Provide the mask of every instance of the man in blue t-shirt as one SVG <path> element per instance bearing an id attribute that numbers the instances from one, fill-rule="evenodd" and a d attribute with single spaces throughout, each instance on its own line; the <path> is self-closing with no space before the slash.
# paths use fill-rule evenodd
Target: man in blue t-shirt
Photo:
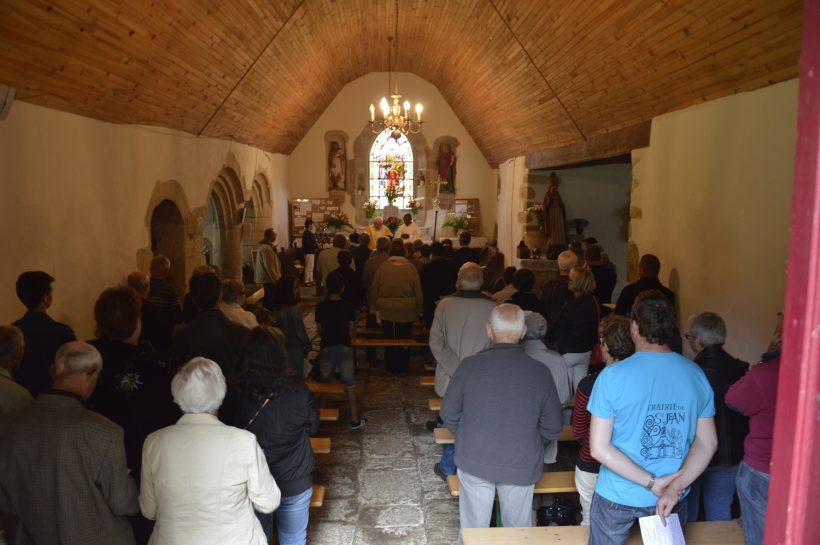
<path id="1" fill-rule="evenodd" d="M 702 370 L 693 362 L 670 350 L 665 341 L 675 329 L 674 308 L 661 292 L 651 291 L 640 295 L 632 309 L 630 332 L 635 345 L 635 354 L 604 370 L 596 381 L 588 406 L 592 415 L 590 435 L 591 455 L 602 463 L 591 506 L 590 545 L 620 545 L 626 542 L 630 529 L 638 517 L 658 514 L 663 518 L 674 511 L 680 516 L 681 525 L 686 523 L 685 502 L 679 502 L 688 491 L 688 487 L 706 468 L 716 449 L 713 392 Z"/>

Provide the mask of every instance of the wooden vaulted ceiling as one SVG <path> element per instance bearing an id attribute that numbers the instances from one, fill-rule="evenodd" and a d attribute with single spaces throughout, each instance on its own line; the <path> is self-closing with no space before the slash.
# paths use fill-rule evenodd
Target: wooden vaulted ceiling
<path id="1" fill-rule="evenodd" d="M 492 165 L 528 152 L 572 144 L 646 121 L 660 114 L 702 101 L 796 77 L 798 70 L 802 3 L 791 0 L 399 0 L 398 70 L 414 73 L 436 85 Z M 395 2 L 388 0 L 5 0 L 0 3 L 0 82 L 17 88 L 17 99 L 113 122 L 159 125 L 211 137 L 232 139 L 288 155 L 345 84 L 369 72 L 388 71 L 387 37 L 394 34 Z"/>

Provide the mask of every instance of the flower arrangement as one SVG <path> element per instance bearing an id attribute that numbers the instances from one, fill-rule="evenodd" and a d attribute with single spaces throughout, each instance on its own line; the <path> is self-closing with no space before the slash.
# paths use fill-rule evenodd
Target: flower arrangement
<path id="1" fill-rule="evenodd" d="M 469 228 L 471 216 L 469 214 L 457 215 L 454 213 L 449 213 L 447 221 L 442 225 L 452 227 L 455 231 L 459 231 Z"/>
<path id="2" fill-rule="evenodd" d="M 530 216 L 534 216 L 536 225 L 539 231 L 543 230 L 544 224 L 544 209 L 542 205 L 537 204 L 527 208 L 526 211 L 528 215 L 528 222 Z"/>
<path id="3" fill-rule="evenodd" d="M 364 212 L 365 218 L 372 219 L 375 215 L 377 207 L 377 203 L 372 200 L 368 200 L 363 204 L 362 208 Z"/>
<path id="4" fill-rule="evenodd" d="M 328 227 L 333 227 L 338 230 L 344 227 L 348 227 L 352 228 L 352 226 L 349 222 L 349 218 L 345 213 L 333 211 L 328 213 L 325 217 L 325 222 Z"/>
<path id="5" fill-rule="evenodd" d="M 395 234 L 396 231 L 403 221 L 399 217 L 391 216 L 384 220 L 384 224 Z"/>
<path id="6" fill-rule="evenodd" d="M 414 217 L 422 207 L 422 199 L 410 198 L 407 202 L 407 206 L 410 210 Z"/>
<path id="7" fill-rule="evenodd" d="M 389 205 L 393 205 L 394 201 L 399 198 L 403 196 L 404 188 L 401 184 L 401 178 L 389 177 L 385 187 L 384 195 L 388 201 Z"/>
<path id="8" fill-rule="evenodd" d="M 585 229 L 589 224 L 588 220 L 584 218 L 574 218 L 576 219 L 570 220 L 575 230 L 578 235 L 582 235 Z"/>

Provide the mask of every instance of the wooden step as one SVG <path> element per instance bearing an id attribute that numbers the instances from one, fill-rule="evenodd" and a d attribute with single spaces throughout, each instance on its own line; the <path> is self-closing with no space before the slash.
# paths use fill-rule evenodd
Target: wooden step
<path id="1" fill-rule="evenodd" d="M 312 448 L 315 454 L 329 454 L 331 451 L 331 439 L 327 438 L 311 437 L 310 440 Z"/>
<path id="2" fill-rule="evenodd" d="M 430 411 L 440 411 L 442 402 L 442 398 L 430 398 L 428 401 L 428 406 Z"/>
<path id="3" fill-rule="evenodd" d="M 312 495 L 310 503 L 310 507 L 322 507 L 326 490 L 325 486 L 321 485 L 313 485 L 312 490 Z"/>
<path id="4" fill-rule="evenodd" d="M 312 380 L 305 381 L 305 383 L 312 394 L 346 395 L 346 389 L 344 385 L 340 383 L 319 383 Z"/>
<path id="5" fill-rule="evenodd" d="M 466 528 L 461 530 L 461 535 L 464 545 L 530 545 L 534 544 L 553 545 L 587 545 L 589 537 L 589 526 L 551 526 L 546 527 L 512 528 Z M 738 520 L 713 522 L 688 522 L 684 529 L 684 537 L 687 545 L 741 545 L 745 543 L 743 532 Z M 641 537 L 639 525 L 635 523 L 625 545 L 642 545 L 643 541 Z"/>
<path id="6" fill-rule="evenodd" d="M 425 364 L 424 366 L 424 370 L 427 372 L 434 372 L 436 367 L 430 364 Z"/>
<path id="7" fill-rule="evenodd" d="M 320 421 L 327 422 L 335 422 L 339 420 L 339 409 L 333 408 L 323 408 L 319 410 L 319 417 Z"/>
<path id="8" fill-rule="evenodd" d="M 451 432 L 446 428 L 435 428 L 434 430 L 435 444 L 455 444 L 455 439 Z M 576 440 L 572 432 L 571 426 L 564 426 L 559 436 L 558 440 L 559 442 L 566 441 L 574 441 Z"/>
<path id="9" fill-rule="evenodd" d="M 431 375 L 424 375 L 419 377 L 419 382 L 420 386 L 434 386 L 435 381 L 435 377 Z"/>
<path id="10" fill-rule="evenodd" d="M 534 493 L 539 494 L 576 492 L 575 481 L 575 471 L 563 471 L 561 472 L 544 472 L 541 478 L 535 485 Z M 455 497 L 459 496 L 459 478 L 455 475 L 447 476 L 447 482 L 451 495 Z"/>

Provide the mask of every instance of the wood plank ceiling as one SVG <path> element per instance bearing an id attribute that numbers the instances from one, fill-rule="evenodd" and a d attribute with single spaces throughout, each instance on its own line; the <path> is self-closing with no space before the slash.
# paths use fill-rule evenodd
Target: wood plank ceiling
<path id="1" fill-rule="evenodd" d="M 646 121 L 657 115 L 691 104 L 797 77 L 802 2 L 786 0 L 400 0 L 398 69 L 414 73 L 436 85 L 492 165 L 529 152 L 567 145 Z M 288 155 L 345 84 L 367 73 L 388 71 L 387 37 L 394 34 L 395 4 L 387 0 L 3 0 L 0 4 L 0 82 L 17 88 L 17 99 L 112 122 L 159 125 L 211 137 L 232 139 Z"/>

